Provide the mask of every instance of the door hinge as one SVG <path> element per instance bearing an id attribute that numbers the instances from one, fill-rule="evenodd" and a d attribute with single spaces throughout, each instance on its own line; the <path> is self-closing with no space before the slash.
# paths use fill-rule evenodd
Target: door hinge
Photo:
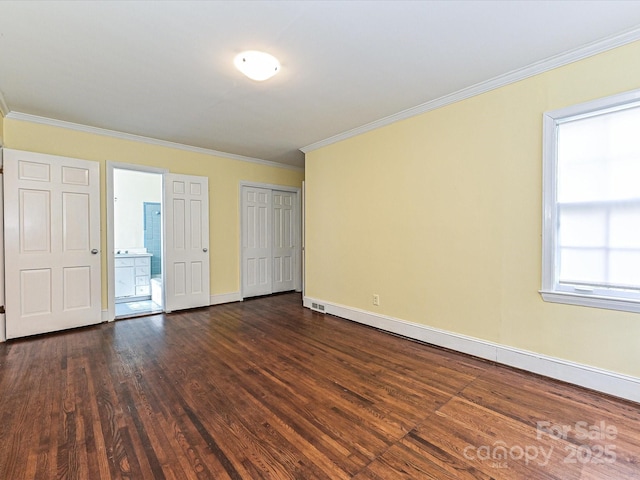
<path id="1" fill-rule="evenodd" d="M 4 306 L 0 306 L 0 314 L 5 314 L 5 308 Z"/>

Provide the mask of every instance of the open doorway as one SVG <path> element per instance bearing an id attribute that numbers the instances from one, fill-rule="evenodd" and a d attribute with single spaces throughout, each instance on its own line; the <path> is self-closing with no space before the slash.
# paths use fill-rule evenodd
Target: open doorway
<path id="1" fill-rule="evenodd" d="M 164 311 L 162 225 L 163 174 L 159 173 L 139 170 L 134 167 L 118 167 L 112 168 L 113 253 L 113 268 L 111 272 L 113 281 L 113 314 L 116 319 L 152 314 Z"/>

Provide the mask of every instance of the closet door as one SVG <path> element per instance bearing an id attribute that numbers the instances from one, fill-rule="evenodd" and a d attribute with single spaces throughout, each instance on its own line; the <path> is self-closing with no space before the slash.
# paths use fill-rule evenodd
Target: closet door
<path id="1" fill-rule="evenodd" d="M 273 273 L 272 278 L 273 282 L 272 293 L 295 290 L 296 253 L 297 254 L 295 239 L 296 239 L 295 210 L 294 203 L 297 197 L 293 192 L 272 191 L 273 215 L 272 237 L 273 241 L 272 255 L 273 261 Z"/>
<path id="2" fill-rule="evenodd" d="M 241 193 L 242 223 L 241 227 L 242 233 L 241 245 L 242 251 L 242 266 L 243 298 L 268 294 L 272 294 L 272 240 L 271 236 L 272 214 L 272 193 L 270 189 L 247 186 L 242 186 Z"/>

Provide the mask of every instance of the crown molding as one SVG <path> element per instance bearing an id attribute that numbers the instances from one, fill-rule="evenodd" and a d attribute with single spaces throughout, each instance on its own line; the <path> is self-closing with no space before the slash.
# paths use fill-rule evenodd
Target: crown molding
<path id="1" fill-rule="evenodd" d="M 55 119 L 18 112 L 9 112 L 5 118 L 68 129 L 86 133 L 95 134 L 125 140 L 132 141 L 181 150 L 210 156 L 214 156 L 257 164 L 297 171 L 304 171 L 303 168 L 256 158 L 239 155 L 198 147 L 142 136 L 111 130 L 74 123 Z"/>
<path id="2" fill-rule="evenodd" d="M 299 149 L 305 154 L 318 149 L 391 124 L 482 94 L 545 72 L 613 49 L 640 40 L 640 27 L 635 27 L 621 33 L 592 42 L 583 46 L 512 71 L 433 100 L 366 124 L 308 145 Z"/>

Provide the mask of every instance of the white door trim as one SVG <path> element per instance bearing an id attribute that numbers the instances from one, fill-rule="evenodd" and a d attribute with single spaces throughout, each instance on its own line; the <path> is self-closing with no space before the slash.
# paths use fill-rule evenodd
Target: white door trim
<path id="1" fill-rule="evenodd" d="M 148 166 L 108 161 L 106 163 L 106 174 L 107 178 L 106 191 L 107 236 L 107 303 L 108 307 L 106 321 L 113 321 L 115 318 L 115 261 L 114 257 L 115 253 L 114 236 L 114 177 L 113 173 L 114 169 L 121 169 L 151 173 L 163 174 L 163 191 L 164 189 L 164 174 L 170 170 L 161 168 Z"/>
<path id="2" fill-rule="evenodd" d="M 246 181 L 240 181 L 238 191 L 239 231 L 238 243 L 239 249 L 240 296 L 242 300 L 246 297 L 244 296 L 243 249 L 242 243 L 243 233 L 243 202 L 242 193 L 243 187 L 250 187 L 267 189 L 286 192 L 291 192 L 296 194 L 294 218 L 296 223 L 295 235 L 296 245 L 296 260 L 298 263 L 298 267 L 295 272 L 295 291 L 300 292 L 302 288 L 302 276 L 301 267 L 302 263 L 301 250 L 302 229 L 301 216 L 301 188 L 283 185 L 262 183 Z"/>

